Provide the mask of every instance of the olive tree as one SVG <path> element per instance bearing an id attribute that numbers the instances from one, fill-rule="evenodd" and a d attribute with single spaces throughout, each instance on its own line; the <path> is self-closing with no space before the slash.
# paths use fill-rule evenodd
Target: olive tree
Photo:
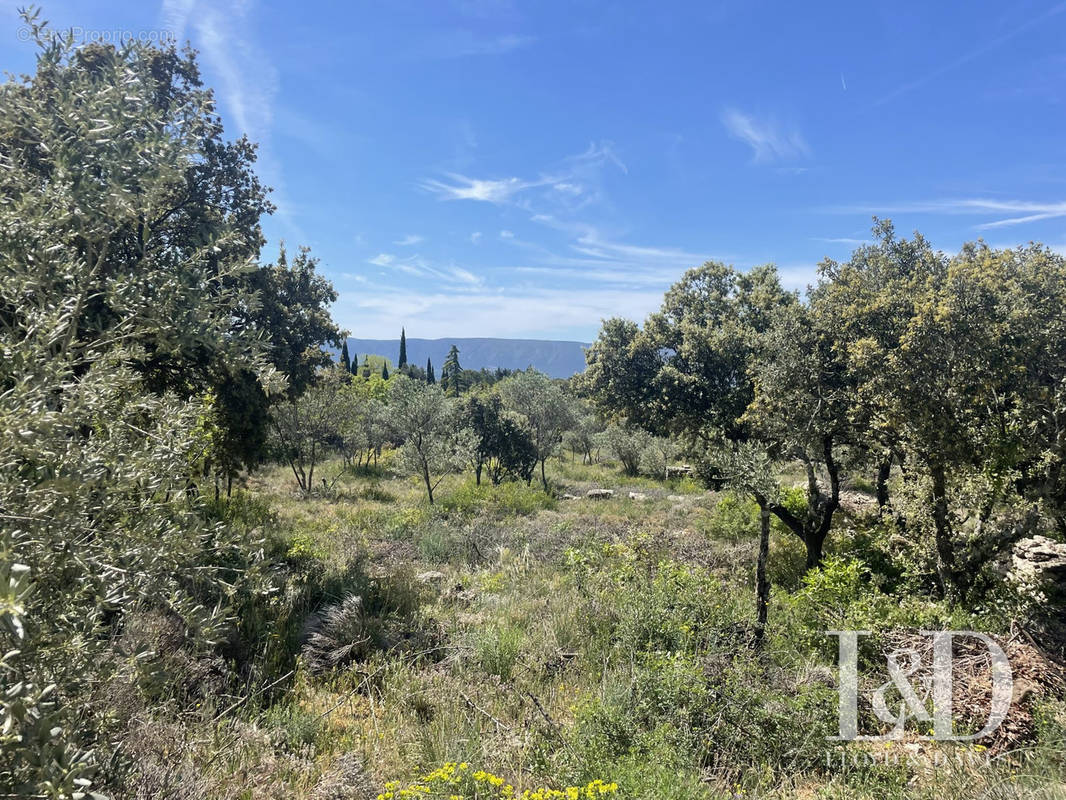
<path id="1" fill-rule="evenodd" d="M 191 648 L 207 651 L 227 634 L 230 595 L 254 580 L 254 545 L 234 530 L 209 522 L 194 485 L 194 469 L 210 446 L 203 421 L 213 414 L 191 366 L 198 358 L 252 375 L 266 394 L 284 388 L 261 351 L 261 331 L 233 328 L 234 319 L 255 301 L 242 277 L 254 266 L 254 223 L 230 216 L 213 190 L 183 197 L 191 174 L 208 169 L 209 149 L 217 145 L 239 161 L 247 146 L 222 144 L 210 94 L 200 88 L 192 60 L 132 40 L 119 49 L 95 45 L 79 49 L 27 17 L 38 43 L 36 73 L 0 84 L 0 445 L 0 652 L 5 653 L 0 671 L 0 784 L 18 796 L 77 796 L 113 779 L 123 720 L 100 705 L 112 684 L 142 687 L 155 658 L 151 650 L 122 653 L 114 645 L 135 615 L 154 610 L 180 622 Z M 252 191 L 252 178 L 242 172 L 237 184 Z M 212 184 L 224 195 L 225 179 Z"/>
<path id="2" fill-rule="evenodd" d="M 314 490 L 315 469 L 332 446 L 343 450 L 342 432 L 346 421 L 354 418 L 358 411 L 345 387 L 351 377 L 337 366 L 322 372 L 312 384 L 300 395 L 277 404 L 271 411 L 271 425 L 278 457 L 290 466 L 301 493 L 308 495 Z M 322 479 L 324 487 L 328 488 L 327 480 Z"/>
<path id="3" fill-rule="evenodd" d="M 565 394 L 561 385 L 547 376 L 534 370 L 527 370 L 509 378 L 499 384 L 499 390 L 507 408 L 521 417 L 532 441 L 540 467 L 543 489 L 548 490 L 545 468 L 545 461 L 555 453 L 562 440 L 564 434 L 573 424 L 574 416 L 572 400 Z"/>
<path id="4" fill-rule="evenodd" d="M 461 470 L 468 461 L 472 444 L 470 431 L 461 425 L 459 409 L 455 399 L 446 397 L 439 386 L 426 384 L 401 374 L 389 380 L 388 423 L 394 436 L 401 442 L 401 464 L 407 473 L 418 477 L 423 482 L 429 504 L 434 504 L 434 491 L 446 475 Z"/>
<path id="5" fill-rule="evenodd" d="M 645 452 L 652 442 L 653 438 L 648 432 L 636 427 L 625 424 L 610 423 L 596 438 L 597 443 L 621 464 L 624 473 L 629 476 L 635 476 L 639 474 Z"/>

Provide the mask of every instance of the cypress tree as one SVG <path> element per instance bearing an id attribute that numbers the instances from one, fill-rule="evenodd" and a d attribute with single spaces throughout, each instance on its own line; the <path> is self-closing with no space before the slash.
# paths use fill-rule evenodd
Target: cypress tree
<path id="1" fill-rule="evenodd" d="M 426 382 L 429 384 L 435 384 L 436 380 L 432 363 L 431 359 L 427 357 L 426 376 Z"/>
<path id="2" fill-rule="evenodd" d="M 361 372 L 363 378 L 370 378 L 370 369 L 369 354 L 366 354 L 362 365 Z"/>
<path id="3" fill-rule="evenodd" d="M 399 355 L 397 365 L 397 369 L 402 371 L 404 367 L 406 367 L 408 362 L 407 358 L 406 343 L 405 330 L 403 327 L 401 331 Z"/>
<path id="4" fill-rule="evenodd" d="M 383 380 L 389 380 L 389 373 L 387 367 L 387 362 L 383 362 L 381 376 Z"/>
<path id="5" fill-rule="evenodd" d="M 441 380 L 441 384 L 446 394 L 458 397 L 462 391 L 461 380 L 461 374 L 462 370 L 459 360 L 459 352 L 457 346 L 452 345 L 445 361 L 442 367 Z"/>
<path id="6" fill-rule="evenodd" d="M 340 363 L 346 372 L 351 372 L 351 362 L 348 349 L 347 339 L 345 339 L 342 345 L 340 357 Z"/>

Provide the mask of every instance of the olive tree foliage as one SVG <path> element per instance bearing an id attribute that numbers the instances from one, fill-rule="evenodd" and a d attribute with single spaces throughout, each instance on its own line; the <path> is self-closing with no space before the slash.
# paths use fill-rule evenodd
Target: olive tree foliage
<path id="1" fill-rule="evenodd" d="M 499 391 L 506 407 L 521 418 L 533 444 L 540 467 L 543 489 L 548 490 L 545 468 L 545 461 L 556 452 L 562 441 L 564 433 L 573 425 L 574 417 L 573 401 L 564 391 L 560 383 L 533 369 L 510 376 L 499 384 Z"/>
<path id="2" fill-rule="evenodd" d="M 755 580 L 756 606 L 756 622 L 755 635 L 756 643 L 762 642 L 768 618 L 770 586 L 768 571 L 771 508 L 783 506 L 779 484 L 775 477 L 773 460 L 767 451 L 760 443 L 751 441 L 740 442 L 723 439 L 710 451 L 714 456 L 700 460 L 697 468 L 704 480 L 718 482 L 757 497 L 760 509 L 760 534 L 757 555 Z"/>
<path id="3" fill-rule="evenodd" d="M 1066 331 L 1061 310 L 1066 299 L 1066 260 L 1038 245 L 997 251 L 981 243 L 967 245 L 953 258 L 933 250 L 919 234 L 910 240 L 897 238 L 890 222 L 876 225 L 877 243 L 856 251 L 848 262 L 824 264 L 821 301 L 836 320 L 850 361 L 858 377 L 859 408 L 877 437 L 898 443 L 906 459 L 905 484 L 912 508 L 904 523 L 911 538 L 922 537 L 929 519 L 939 583 L 946 596 L 965 601 L 982 566 L 1018 538 L 1034 529 L 1046 513 L 1063 525 L 1064 438 L 1062 425 L 1066 379 Z"/>
<path id="4" fill-rule="evenodd" d="M 687 272 L 666 294 L 662 308 L 639 329 L 631 323 L 609 321 L 588 353 L 589 368 L 581 386 L 609 413 L 625 416 L 652 430 L 670 431 L 702 449 L 708 468 L 701 472 L 712 484 L 729 484 L 748 491 L 750 482 L 736 480 L 736 470 L 715 478 L 715 462 L 734 463 L 731 453 L 737 443 L 756 442 L 772 459 L 802 462 L 807 474 L 807 511 L 801 518 L 775 500 L 776 492 L 752 492 L 761 507 L 779 518 L 806 546 L 808 569 L 821 561 L 823 545 L 839 503 L 842 451 L 855 439 L 849 414 L 854 398 L 852 377 L 834 342 L 834 319 L 815 305 L 805 305 L 781 287 L 774 267 L 766 266 L 743 273 L 713 261 Z M 608 429 L 608 442 L 628 472 L 637 470 L 637 453 L 651 442 L 639 443 L 621 428 Z M 639 382 L 628 382 L 620 376 L 627 358 L 636 357 Z"/>
<path id="5" fill-rule="evenodd" d="M 586 401 L 580 400 L 575 400 L 573 406 L 574 418 L 571 428 L 565 432 L 563 439 L 563 446 L 571 451 L 575 459 L 580 454 L 583 463 L 588 464 L 594 463 L 594 455 L 598 445 L 597 435 L 603 431 L 604 426 L 593 408 Z"/>
<path id="6" fill-rule="evenodd" d="M 277 457 L 289 465 L 301 492 L 306 495 L 315 490 L 315 469 L 330 449 L 342 445 L 341 434 L 343 422 L 356 418 L 357 409 L 345 387 L 351 376 L 337 366 L 322 372 L 312 384 L 300 395 L 275 405 L 271 413 L 271 423 Z M 331 481 L 321 477 L 323 488 L 330 489 L 337 476 Z"/>
<path id="7" fill-rule="evenodd" d="M 575 393 L 590 399 L 604 416 L 640 419 L 650 426 L 663 422 L 662 414 L 652 420 L 651 413 L 661 407 L 657 379 L 663 364 L 663 356 L 657 347 L 635 322 L 620 318 L 605 319 L 596 340 L 586 351 L 586 370 L 570 379 Z"/>
<path id="8" fill-rule="evenodd" d="M 668 436 L 651 436 L 640 457 L 640 469 L 647 475 L 665 480 L 667 476 L 667 468 L 677 457 L 682 451 L 681 445 L 673 438 Z"/>
<path id="9" fill-rule="evenodd" d="M 391 437 L 389 425 L 387 400 L 389 383 L 377 375 L 365 380 L 356 378 L 347 381 L 342 388 L 346 395 L 338 426 L 338 447 L 347 465 L 370 466 L 372 458 L 376 464 L 383 447 L 390 443 Z"/>
<path id="10" fill-rule="evenodd" d="M 661 354 L 661 365 L 652 383 L 656 391 L 652 404 L 632 420 L 650 420 L 651 426 L 693 439 L 708 440 L 721 435 L 733 441 L 748 435 L 742 418 L 755 393 L 750 367 L 760 346 L 760 336 L 768 331 L 778 314 L 793 312 L 799 304 L 796 296 L 781 287 L 775 267 L 767 265 L 743 273 L 720 263 L 709 262 L 685 273 L 681 280 L 667 291 L 661 309 L 649 317 L 642 330 L 646 345 Z"/>
<path id="11" fill-rule="evenodd" d="M 401 374 L 389 380 L 388 423 L 393 436 L 402 443 L 400 450 L 400 464 L 407 473 L 418 477 L 424 485 L 429 503 L 434 504 L 434 491 L 446 475 L 460 471 L 468 463 L 473 445 L 470 429 L 462 427 L 458 403 L 454 398 L 446 397 L 438 385 L 429 385 Z"/>
<path id="12" fill-rule="evenodd" d="M 647 449 L 651 444 L 654 438 L 647 431 L 627 424 L 610 423 L 603 432 L 597 435 L 596 441 L 607 453 L 621 464 L 624 473 L 629 476 L 640 475 L 642 459 Z"/>
<path id="13" fill-rule="evenodd" d="M 260 351 L 256 332 L 231 329 L 237 310 L 255 304 L 242 277 L 254 267 L 245 230 L 223 212 L 188 215 L 175 198 L 191 172 L 204 168 L 205 147 L 221 146 L 209 94 L 199 88 L 191 60 L 132 41 L 118 50 L 105 47 L 74 49 L 70 41 L 55 37 L 28 17 L 38 41 L 36 75 L 0 84 L 0 429 L 0 653 L 0 785 L 19 796 L 73 797 L 109 780 L 123 762 L 113 748 L 121 721 L 99 706 L 111 683 L 139 686 L 154 662 L 152 652 L 124 652 L 113 646 L 132 617 L 153 610 L 179 620 L 190 648 L 209 649 L 227 629 L 229 594 L 253 579 L 252 546 L 230 530 L 207 522 L 191 486 L 192 469 L 209 446 L 202 423 L 212 409 L 182 382 L 172 364 L 211 353 L 209 361 L 254 374 L 265 391 L 284 388 Z M 214 208 L 210 193 L 195 201 Z"/>

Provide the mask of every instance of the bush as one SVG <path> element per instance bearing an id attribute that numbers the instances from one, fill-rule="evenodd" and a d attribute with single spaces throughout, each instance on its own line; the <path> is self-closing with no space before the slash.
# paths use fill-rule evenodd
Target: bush
<path id="1" fill-rule="evenodd" d="M 613 457 L 621 463 L 624 474 L 631 476 L 636 476 L 640 474 L 641 458 L 652 439 L 651 435 L 639 428 L 618 425 L 612 423 L 601 433 L 596 435 L 596 442 Z"/>

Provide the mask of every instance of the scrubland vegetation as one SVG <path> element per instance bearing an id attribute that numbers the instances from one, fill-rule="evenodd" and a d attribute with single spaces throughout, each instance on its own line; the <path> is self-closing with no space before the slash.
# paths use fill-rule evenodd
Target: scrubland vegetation
<path id="1" fill-rule="evenodd" d="M 827 262 L 807 297 L 783 290 L 772 266 L 743 273 L 713 262 L 685 273 L 646 323 L 606 320 L 582 375 L 560 382 L 533 371 L 466 374 L 451 354 L 439 373 L 382 359 L 380 372 L 328 354 L 344 337 L 327 313 L 335 294 L 307 249 L 261 264 L 259 218 L 271 208 L 254 173 L 254 145 L 226 140 L 191 55 L 139 45 L 74 47 L 38 25 L 38 72 L 0 88 L 0 784 L 8 796 L 171 798 L 937 798 L 1062 796 L 1066 749 L 1061 596 L 1004 579 L 1012 545 L 1036 534 L 1062 541 L 1066 506 L 1066 261 L 1038 245 L 1003 251 L 977 243 L 950 257 L 878 221 L 875 242 L 842 264 Z M 927 742 L 917 722 L 895 743 L 837 742 L 836 630 L 867 630 L 860 659 L 864 685 L 882 683 L 883 653 L 938 628 L 992 633 L 1012 658 L 1017 690 L 1007 722 L 985 741 Z M 985 679 L 977 669 L 957 680 L 960 733 L 983 726 Z M 864 728 L 884 726 L 864 707 Z"/>

